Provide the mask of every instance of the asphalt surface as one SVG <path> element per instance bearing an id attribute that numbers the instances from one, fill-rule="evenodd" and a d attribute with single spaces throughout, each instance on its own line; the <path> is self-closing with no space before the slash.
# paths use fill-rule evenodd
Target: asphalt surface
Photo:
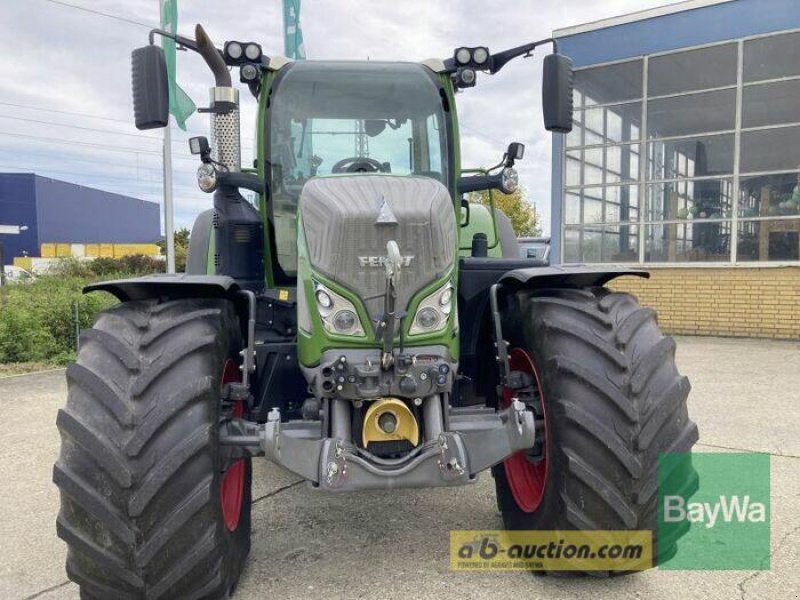
<path id="1" fill-rule="evenodd" d="M 651 571 L 609 580 L 543 578 L 524 573 L 457 573 L 449 571 L 448 532 L 452 529 L 488 529 L 501 527 L 491 476 L 468 488 L 333 495 L 312 492 L 294 476 L 258 460 L 254 466 L 253 540 L 249 564 L 235 596 L 235 600 L 336 598 L 533 600 L 539 598 L 630 598 L 783 599 L 800 597 L 800 374 L 800 343 L 704 338 L 678 338 L 678 365 L 693 383 L 689 412 L 700 428 L 701 442 L 696 449 L 702 451 L 758 450 L 772 454 L 772 571 Z M 51 482 L 51 469 L 59 451 L 55 417 L 67 394 L 63 371 L 0 379 L 0 482 L 0 599 L 77 599 L 79 589 L 66 578 L 64 570 L 65 545 L 54 535 L 59 493 Z"/>

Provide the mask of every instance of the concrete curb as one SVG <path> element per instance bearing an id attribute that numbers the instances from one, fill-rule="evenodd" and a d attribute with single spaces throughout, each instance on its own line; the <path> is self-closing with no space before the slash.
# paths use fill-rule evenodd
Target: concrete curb
<path id="1" fill-rule="evenodd" d="M 60 367 L 56 368 L 38 371 L 34 371 L 29 373 L 23 373 L 10 375 L 6 375 L 0 376 L 0 381 L 3 381 L 9 379 L 38 375 L 57 372 L 60 371 L 65 371 L 67 367 Z"/>

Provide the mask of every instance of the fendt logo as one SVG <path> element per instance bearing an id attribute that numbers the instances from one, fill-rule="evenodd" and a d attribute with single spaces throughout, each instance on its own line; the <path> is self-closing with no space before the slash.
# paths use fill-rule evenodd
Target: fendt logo
<path id="1" fill-rule="evenodd" d="M 715 503 L 709 502 L 687 502 L 682 496 L 664 496 L 663 519 L 665 523 L 673 523 L 686 520 L 692 523 L 704 523 L 706 528 L 713 528 L 720 517 L 724 523 L 741 522 L 757 523 L 766 521 L 766 507 L 764 503 L 752 501 L 749 495 L 743 496 L 719 496 L 719 501 Z"/>
<path id="2" fill-rule="evenodd" d="M 369 267 L 376 268 L 383 267 L 386 261 L 386 256 L 359 256 L 358 259 L 361 267 Z M 415 257 L 412 255 L 401 256 L 401 266 L 405 267 L 409 267 Z"/>

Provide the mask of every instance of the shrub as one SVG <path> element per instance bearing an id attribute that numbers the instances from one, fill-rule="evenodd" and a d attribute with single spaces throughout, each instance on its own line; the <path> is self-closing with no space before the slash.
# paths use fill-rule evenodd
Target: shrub
<path id="1" fill-rule="evenodd" d="M 116 303 L 116 299 L 105 293 L 96 293 L 84 295 L 80 292 L 88 280 L 80 277 L 62 275 L 58 276 L 42 276 L 33 282 L 25 285 L 8 285 L 0 288 L 0 362 L 47 361 L 61 363 L 69 360 L 76 348 L 76 321 L 79 330 L 92 326 L 98 312 Z M 122 275 L 113 273 L 114 278 Z M 70 272 L 74 265 L 68 265 Z"/>

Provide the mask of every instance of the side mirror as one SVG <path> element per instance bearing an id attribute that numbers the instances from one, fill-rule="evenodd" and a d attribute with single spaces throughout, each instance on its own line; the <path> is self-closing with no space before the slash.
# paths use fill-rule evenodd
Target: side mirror
<path id="1" fill-rule="evenodd" d="M 462 197 L 460 203 L 462 211 L 462 215 L 465 215 L 465 220 L 459 225 L 463 228 L 469 226 L 470 222 L 470 205 L 468 200 L 466 197 Z"/>
<path id="2" fill-rule="evenodd" d="M 132 52 L 132 89 L 135 124 L 138 130 L 143 130 L 164 127 L 168 124 L 169 112 L 169 100 L 168 77 L 164 53 L 161 47 L 154 45 L 149 45 L 144 47 L 136 49 Z"/>
<path id="3" fill-rule="evenodd" d="M 548 131 L 559 133 L 569 133 L 572 129 L 573 105 L 573 91 L 574 77 L 571 59 L 561 54 L 554 53 L 545 57 L 543 67 L 543 88 L 542 92 L 544 124 Z"/>

